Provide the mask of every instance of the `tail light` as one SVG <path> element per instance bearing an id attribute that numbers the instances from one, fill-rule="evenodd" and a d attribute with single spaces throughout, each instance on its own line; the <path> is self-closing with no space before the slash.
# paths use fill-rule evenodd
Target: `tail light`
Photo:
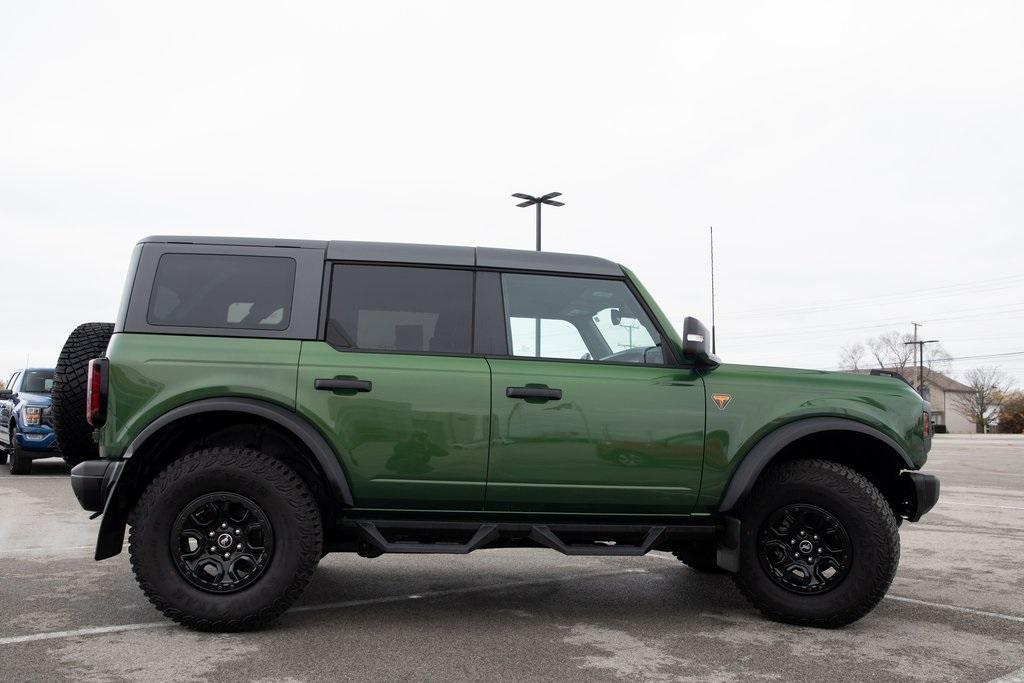
<path id="1" fill-rule="evenodd" d="M 105 422 L 107 414 L 108 376 L 109 361 L 105 358 L 91 359 L 88 364 L 88 379 L 86 401 L 86 420 L 94 428 L 102 427 Z"/>
<path id="2" fill-rule="evenodd" d="M 932 427 L 930 413 L 926 411 L 922 413 L 922 419 L 923 437 L 926 439 L 931 438 Z"/>

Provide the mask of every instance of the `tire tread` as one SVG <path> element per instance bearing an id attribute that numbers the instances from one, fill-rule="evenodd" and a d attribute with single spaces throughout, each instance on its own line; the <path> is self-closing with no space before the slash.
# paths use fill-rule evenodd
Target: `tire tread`
<path id="1" fill-rule="evenodd" d="M 322 525 L 318 504 L 302 478 L 291 468 L 281 461 L 258 451 L 245 448 L 219 447 L 197 451 L 172 462 L 151 481 L 138 501 L 129 534 L 129 555 L 136 580 L 151 603 L 171 620 L 198 631 L 233 632 L 258 629 L 270 623 L 287 610 L 306 588 L 322 555 Z M 296 513 L 300 529 L 298 541 L 300 559 L 299 570 L 287 588 L 269 605 L 242 618 L 214 619 L 197 617 L 176 607 L 150 578 L 138 546 L 147 532 L 147 518 L 161 503 L 162 496 L 170 486 L 182 478 L 212 466 L 243 469 L 265 480 L 284 496 Z M 258 589 L 258 583 L 246 590 Z"/>

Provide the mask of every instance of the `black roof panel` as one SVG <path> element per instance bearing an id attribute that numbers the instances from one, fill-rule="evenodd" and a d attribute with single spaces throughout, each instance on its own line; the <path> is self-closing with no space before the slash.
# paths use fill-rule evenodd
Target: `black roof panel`
<path id="1" fill-rule="evenodd" d="M 606 259 L 585 255 L 480 247 L 353 241 L 330 241 L 287 239 L 198 236 L 149 236 L 139 242 L 231 246 L 305 248 L 326 250 L 326 259 L 331 260 L 439 265 L 534 271 L 621 277 L 623 273 L 619 265 Z"/>
<path id="2" fill-rule="evenodd" d="M 155 235 L 140 239 L 139 243 L 163 243 L 232 246 L 263 247 L 306 248 L 317 249 L 327 249 L 328 241 L 319 240 L 260 238 L 253 238 L 218 236 L 183 236 Z"/>
<path id="3" fill-rule="evenodd" d="M 566 273 L 614 276 L 622 276 L 623 272 L 618 264 L 601 258 L 585 255 L 478 247 L 476 251 L 476 261 L 478 266 L 499 269 L 531 270 Z"/>
<path id="4" fill-rule="evenodd" d="M 327 251 L 327 259 L 332 260 L 365 261 L 441 265 L 454 265 L 468 267 L 474 266 L 474 248 L 467 247 L 415 244 L 351 241 L 330 241 Z"/>

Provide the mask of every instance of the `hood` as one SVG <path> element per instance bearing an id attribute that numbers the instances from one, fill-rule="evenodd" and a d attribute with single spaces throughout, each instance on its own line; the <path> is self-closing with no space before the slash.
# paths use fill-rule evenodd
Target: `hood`
<path id="1" fill-rule="evenodd" d="M 19 405 L 30 405 L 51 406 L 52 402 L 51 394 L 45 393 L 40 393 L 20 392 L 18 395 Z"/>

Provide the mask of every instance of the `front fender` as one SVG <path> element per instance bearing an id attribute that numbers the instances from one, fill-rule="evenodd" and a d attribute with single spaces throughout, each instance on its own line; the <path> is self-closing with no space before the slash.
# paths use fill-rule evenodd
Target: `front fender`
<path id="1" fill-rule="evenodd" d="M 732 476 L 719 505 L 719 512 L 725 513 L 735 509 L 744 499 L 764 469 L 779 452 L 788 445 L 811 434 L 826 432 L 849 432 L 869 435 L 890 447 L 902 461 L 904 469 L 914 468 L 914 463 L 902 447 L 890 437 L 875 428 L 850 419 L 827 417 L 800 420 L 786 425 L 770 433 L 759 441 L 744 457 Z"/>

